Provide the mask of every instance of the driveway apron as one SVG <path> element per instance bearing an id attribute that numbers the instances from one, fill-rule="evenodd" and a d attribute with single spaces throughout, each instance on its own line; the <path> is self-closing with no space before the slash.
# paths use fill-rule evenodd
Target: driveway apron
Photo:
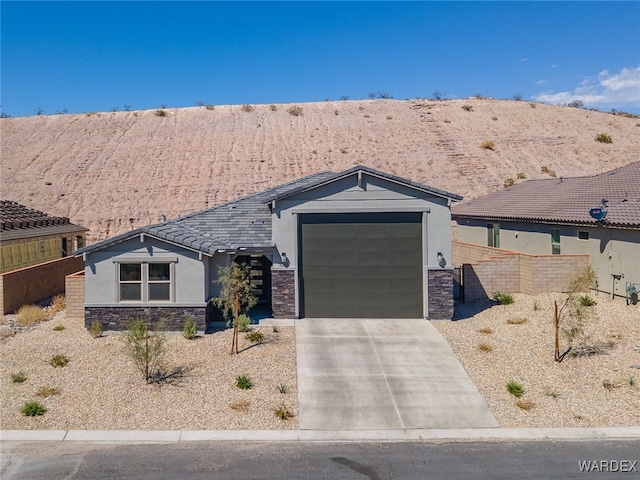
<path id="1" fill-rule="evenodd" d="M 499 427 L 498 423 L 445 340 L 430 322 L 422 319 L 303 319 L 296 321 L 296 337 L 300 428 L 324 430 Z"/>

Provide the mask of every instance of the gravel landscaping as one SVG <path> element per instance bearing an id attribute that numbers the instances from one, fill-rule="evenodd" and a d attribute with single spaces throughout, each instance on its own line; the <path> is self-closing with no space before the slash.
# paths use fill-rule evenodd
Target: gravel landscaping
<path id="1" fill-rule="evenodd" d="M 178 429 L 206 430 L 223 429 L 298 429 L 295 336 L 293 327 L 259 327 L 265 338 L 263 344 L 253 345 L 240 332 L 240 354 L 231 356 L 231 329 L 187 341 L 180 332 L 167 334 L 167 362 L 170 369 L 182 367 L 186 369 L 182 377 L 161 385 L 147 385 L 143 375 L 123 352 L 123 337 L 115 334 L 93 339 L 78 319 L 67 319 L 62 311 L 52 319 L 1 341 L 2 359 L 0 371 L 0 429 L 133 429 L 149 430 Z M 33 400 L 41 402 L 47 410 L 43 416 L 27 417 L 19 413 L 24 403 Z M 64 367 L 53 368 L 49 363 L 50 358 L 59 354 L 67 356 L 70 362 Z M 236 376 L 247 375 L 254 385 L 246 391 L 236 387 Z M 36 395 L 41 386 L 58 389 L 59 393 L 44 398 Z M 284 406 L 294 416 L 285 420 L 276 417 L 276 409 Z M 22 383 L 13 383 L 11 375 L 23 371 L 28 379 Z M 53 330 L 60 324 L 65 330 Z"/>
<path id="2" fill-rule="evenodd" d="M 610 300 L 606 295 L 590 296 L 598 302 L 594 307 L 596 316 L 585 328 L 591 346 L 600 346 L 603 354 L 575 357 L 569 353 L 560 364 L 554 362 L 554 340 L 553 301 L 563 299 L 561 294 L 543 294 L 536 296 L 513 294 L 515 301 L 512 305 L 497 305 L 493 302 L 476 302 L 464 305 L 456 305 L 456 322 L 434 322 L 435 326 L 447 340 L 502 427 L 584 427 L 607 426 L 640 426 L 640 369 L 631 366 L 640 367 L 640 305 L 627 306 L 624 300 Z M 511 381 L 521 384 L 524 388 L 524 393 L 519 399 L 507 391 L 506 384 Z M 561 336 L 561 351 L 566 350 L 566 340 Z"/>
<path id="3" fill-rule="evenodd" d="M 185 368 L 183 376 L 161 385 L 147 385 L 143 376 L 123 352 L 123 337 L 117 334 L 93 339 L 80 320 L 67 318 L 62 311 L 53 318 L 1 340 L 0 385 L 0 429 L 191 429 L 298 429 L 295 334 L 294 327 L 258 327 L 265 336 L 264 344 L 254 345 L 240 334 L 240 355 L 229 355 L 232 331 L 228 330 L 190 340 L 177 333 L 167 334 L 167 359 L 169 368 Z M 640 368 L 640 345 L 640 305 L 630 306 L 619 300 L 612 301 L 603 295 L 595 296 L 595 318 L 588 325 L 589 345 L 600 346 L 601 354 L 574 357 L 569 353 L 561 363 L 554 363 L 553 300 L 563 298 L 558 294 L 527 295 L 513 294 L 515 301 L 512 305 L 496 305 L 493 301 L 456 305 L 456 322 L 438 321 L 433 324 L 447 340 L 502 427 L 555 427 L 640 426 Z M 19 412 L 25 403 L 34 400 L 41 402 L 47 410 L 43 416 L 27 417 Z M 235 386 L 236 376 L 247 375 L 254 381 L 251 389 L 241 390 Z M 507 391 L 507 382 L 516 382 L 524 387 L 524 393 L 519 399 Z M 70 362 L 64 367 L 52 367 L 49 362 L 53 355 L 67 356 Z M 275 415 L 281 405 L 294 415 L 283 421 Z M 28 380 L 13 384 L 12 375 L 22 371 Z M 59 391 L 45 397 L 35 395 L 43 387 Z M 5 324 L 13 317 L 5 316 Z"/>

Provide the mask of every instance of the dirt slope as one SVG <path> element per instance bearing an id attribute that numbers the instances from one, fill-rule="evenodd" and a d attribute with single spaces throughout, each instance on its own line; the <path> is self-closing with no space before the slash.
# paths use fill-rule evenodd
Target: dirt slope
<path id="1" fill-rule="evenodd" d="M 471 198 L 502 188 L 504 181 L 521 173 L 528 179 L 548 177 L 540 168 L 545 165 L 559 176 L 596 174 L 640 159 L 640 119 L 572 108 L 490 99 L 467 99 L 451 101 L 399 100 L 344 101 L 298 104 L 302 113 L 296 116 L 289 111 L 293 105 L 221 106 L 165 109 L 166 116 L 158 116 L 156 110 L 43 116 L 1 119 L 1 197 L 50 213 L 70 217 L 73 222 L 90 228 L 89 241 L 106 238 L 139 226 L 158 222 L 162 213 L 170 219 L 322 170 L 340 171 L 360 163 Z M 613 138 L 612 144 L 597 143 L 594 136 L 605 132 Z M 480 146 L 484 141 L 494 141 L 494 151 Z"/>

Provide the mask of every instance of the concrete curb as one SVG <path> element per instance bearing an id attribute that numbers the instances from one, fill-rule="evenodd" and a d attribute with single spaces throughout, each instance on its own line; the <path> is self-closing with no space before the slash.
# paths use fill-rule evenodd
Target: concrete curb
<path id="1" fill-rule="evenodd" d="M 71 442 L 135 444 L 140 443 L 179 443 L 208 441 L 311 442 L 397 442 L 420 441 L 498 441 L 513 440 L 517 441 L 536 440 L 619 440 L 640 439 L 640 427 L 597 427 L 595 428 L 481 428 L 459 429 L 417 429 L 395 430 L 216 430 L 209 431 L 201 430 L 128 431 L 122 430 L 0 430 L 0 441 L 11 442 L 67 441 Z"/>

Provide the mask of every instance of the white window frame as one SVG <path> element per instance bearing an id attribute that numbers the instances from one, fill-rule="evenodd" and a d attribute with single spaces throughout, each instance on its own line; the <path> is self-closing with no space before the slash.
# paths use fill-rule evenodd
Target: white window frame
<path id="1" fill-rule="evenodd" d="M 175 261 L 160 259 L 156 261 L 149 261 L 129 260 L 123 259 L 116 262 L 117 290 L 117 295 L 118 303 L 147 304 L 163 303 L 161 304 L 175 303 L 174 281 L 175 275 L 175 269 L 174 267 Z M 121 264 L 141 265 L 141 280 L 131 281 L 124 281 L 120 279 L 121 271 Z M 149 264 L 165 264 L 169 265 L 169 280 L 149 280 Z M 140 284 L 141 296 L 140 300 L 122 300 L 121 284 Z M 156 284 L 169 284 L 169 299 L 156 299 L 150 300 L 149 293 L 150 286 Z"/>

